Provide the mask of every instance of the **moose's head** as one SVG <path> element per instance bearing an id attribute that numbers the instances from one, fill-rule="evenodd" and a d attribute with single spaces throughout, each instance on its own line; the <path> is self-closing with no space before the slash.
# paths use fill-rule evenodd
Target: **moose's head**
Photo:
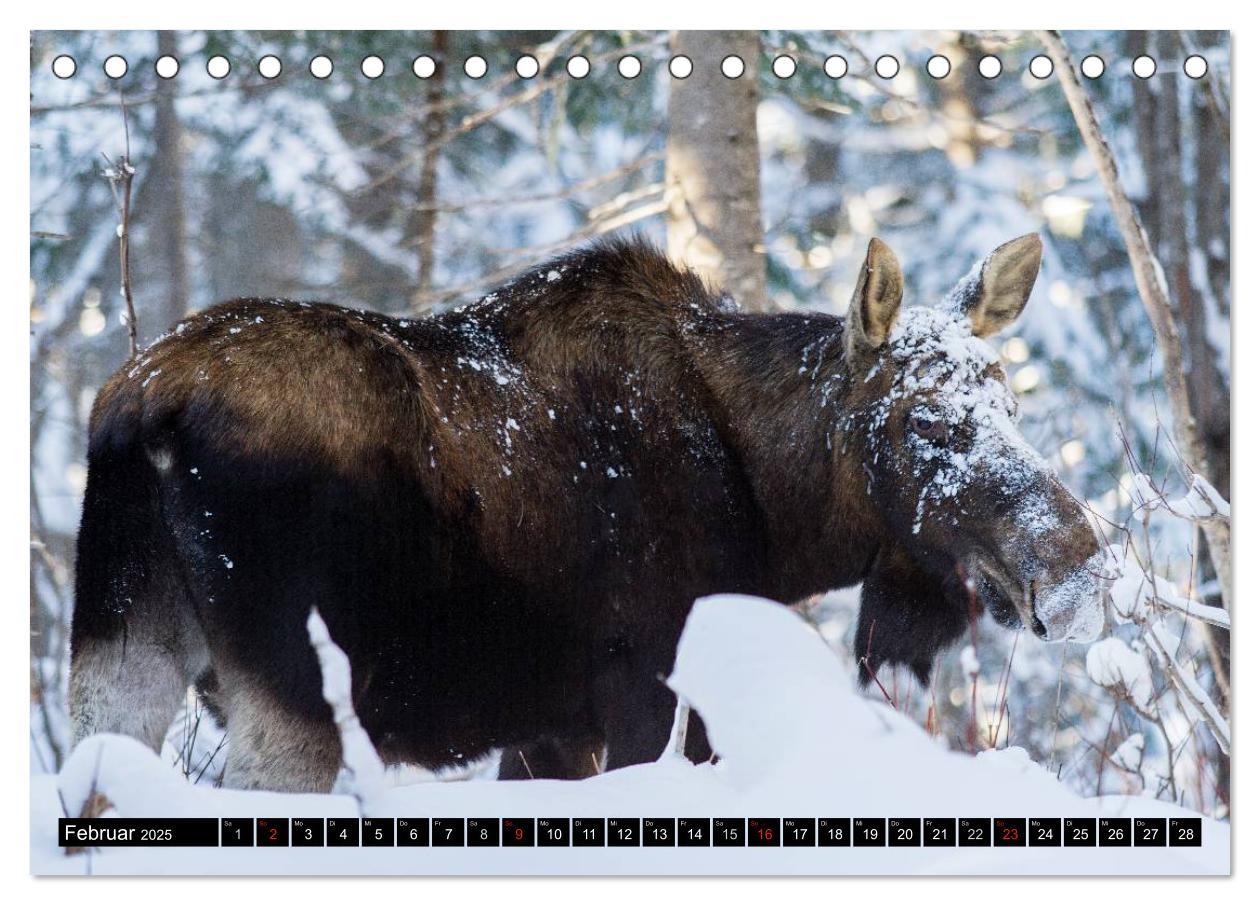
<path id="1" fill-rule="evenodd" d="M 1044 641 L 1093 638 L 1102 626 L 1101 546 L 1084 510 L 1017 430 L 1018 406 L 994 349 L 984 340 L 1013 323 L 1026 305 L 1041 262 L 1041 239 L 1031 234 L 1003 244 L 975 266 L 938 308 L 902 307 L 902 273 L 896 258 L 884 243 L 872 239 L 847 318 L 845 359 L 848 372 L 843 456 L 859 456 L 868 494 L 886 539 L 864 584 L 856 645 L 863 682 L 883 663 L 906 664 L 926 683 L 934 653 L 960 635 L 982 606 L 1006 627 L 1026 627 Z"/>

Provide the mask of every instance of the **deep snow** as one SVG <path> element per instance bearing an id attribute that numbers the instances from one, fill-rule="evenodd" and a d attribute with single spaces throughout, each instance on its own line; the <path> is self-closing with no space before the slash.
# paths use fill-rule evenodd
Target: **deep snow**
<path id="1" fill-rule="evenodd" d="M 669 685 L 703 715 L 721 762 L 696 767 L 668 752 L 656 763 L 618 770 L 579 782 L 431 782 L 379 791 L 362 799 L 366 816 L 624 816 L 858 816 L 910 817 L 1199 816 L 1161 801 L 1127 796 L 1081 799 L 1015 748 L 969 756 L 951 752 L 902 715 L 856 694 L 849 671 L 813 629 L 789 609 L 757 598 L 723 595 L 699 600 L 687 622 Z M 216 789 L 189 784 L 142 744 L 120 736 L 96 736 L 78 746 L 59 775 L 32 776 L 31 868 L 34 873 L 161 874 L 349 873 L 490 874 L 572 873 L 729 874 L 1031 873 L 1036 874 L 1226 874 L 1230 869 L 1229 826 L 1205 818 L 1203 848 L 957 848 L 613 848 L 111 849 L 67 857 L 56 845 L 56 819 L 66 810 L 77 815 L 93 785 L 113 802 L 117 816 L 356 816 L 361 804 L 351 795 L 296 795 Z"/>

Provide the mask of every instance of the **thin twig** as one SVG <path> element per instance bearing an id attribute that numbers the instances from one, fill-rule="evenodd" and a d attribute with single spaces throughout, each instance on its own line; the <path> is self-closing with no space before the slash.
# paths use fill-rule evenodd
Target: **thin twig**
<path id="1" fill-rule="evenodd" d="M 118 230 L 121 290 L 125 302 L 129 345 L 129 358 L 135 358 L 138 350 L 137 321 L 135 312 L 130 269 L 130 225 L 132 186 L 135 171 L 131 159 L 129 120 L 125 97 L 120 90 L 119 99 L 125 138 L 125 148 L 123 156 L 115 161 L 104 155 L 108 166 L 103 175 L 109 182 L 119 216 Z"/>

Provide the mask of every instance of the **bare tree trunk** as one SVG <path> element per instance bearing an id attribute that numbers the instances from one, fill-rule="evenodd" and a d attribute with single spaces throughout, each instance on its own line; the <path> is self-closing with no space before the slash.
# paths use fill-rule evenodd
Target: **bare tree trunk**
<path id="1" fill-rule="evenodd" d="M 672 54 L 684 54 L 693 61 L 694 70 L 688 78 L 671 80 L 669 103 L 669 132 L 666 149 L 666 180 L 668 249 L 672 257 L 691 266 L 712 284 L 728 290 L 745 310 L 767 310 L 771 305 L 767 296 L 765 257 L 760 205 L 759 150 L 756 123 L 760 45 L 757 32 L 731 31 L 679 31 L 672 36 Z M 737 53 L 747 68 L 739 79 L 727 79 L 719 69 L 723 57 Z"/>
<path id="2" fill-rule="evenodd" d="M 1178 80 L 1147 79 L 1134 81 L 1134 117 L 1138 138 L 1137 145 L 1148 188 L 1147 198 L 1139 205 L 1144 223 L 1149 225 L 1151 243 L 1165 267 L 1168 293 L 1175 306 L 1188 365 L 1187 390 L 1205 448 L 1206 477 L 1228 500 L 1230 480 L 1229 441 L 1230 428 L 1228 387 L 1217 365 L 1216 354 L 1208 338 L 1206 304 L 1210 304 L 1192 278 L 1191 261 L 1192 241 L 1203 252 L 1205 264 L 1210 259 L 1202 237 L 1215 235 L 1219 223 L 1227 218 L 1225 199 L 1217 193 L 1224 183 L 1218 179 L 1220 144 L 1215 137 L 1215 129 L 1188 148 L 1185 136 Z M 1158 59 L 1175 59 L 1181 40 L 1172 32 L 1130 31 L 1125 48 L 1130 55 L 1150 54 Z M 1195 153 L 1195 171 L 1203 174 L 1199 186 L 1209 186 L 1214 207 L 1198 204 L 1192 221 L 1190 196 L 1183 176 L 1186 156 Z"/>
<path id="3" fill-rule="evenodd" d="M 159 334 L 186 314 L 189 306 L 189 279 L 186 250 L 186 220 L 184 190 L 184 132 L 175 107 L 176 79 L 159 79 L 154 124 L 154 152 L 149 185 L 150 189 L 146 194 L 146 219 L 153 264 L 160 269 L 153 286 L 161 293 L 154 330 Z M 176 32 L 161 30 L 158 34 L 158 55 L 179 56 Z"/>
<path id="4" fill-rule="evenodd" d="M 425 104 L 428 109 L 423 126 L 425 149 L 422 157 L 413 232 L 417 249 L 417 284 L 412 303 L 412 310 L 422 310 L 432 298 L 436 238 L 438 186 L 438 167 L 447 126 L 444 106 L 445 80 L 449 47 L 449 37 L 447 31 L 434 31 L 432 35 L 435 70 L 426 87 Z"/>
<path id="5" fill-rule="evenodd" d="M 1189 367 L 1187 377 L 1190 400 L 1205 447 L 1206 477 L 1229 499 L 1229 406 L 1228 393 L 1217 367 L 1216 355 L 1208 339 L 1203 297 L 1194 283 L 1191 273 L 1189 199 L 1183 176 L 1183 133 L 1178 81 L 1164 83 L 1156 100 L 1156 112 L 1159 169 L 1152 172 L 1157 178 L 1160 219 L 1156 245 L 1167 268 L 1168 286 L 1180 318 Z M 1175 58 L 1179 45 L 1174 33 L 1160 32 L 1156 50 L 1158 60 Z M 1215 181 L 1212 173 L 1206 181 Z"/>
<path id="6" fill-rule="evenodd" d="M 945 124 L 949 137 L 944 150 L 954 167 L 965 168 L 974 165 L 980 153 L 982 143 L 974 100 L 982 95 L 986 87 L 979 83 L 988 81 L 980 76 L 976 66 L 975 40 L 964 32 L 960 32 L 955 39 L 946 42 L 940 49 L 953 63 L 951 76 L 938 82 Z"/>
<path id="7" fill-rule="evenodd" d="M 1230 142 L 1231 130 L 1230 121 L 1231 117 L 1230 106 L 1216 74 L 1209 64 L 1203 79 L 1202 102 L 1214 121 L 1215 128 L 1223 137 L 1226 143 Z M 1177 45 L 1181 54 L 1188 55 L 1198 53 L 1198 48 L 1194 32 L 1177 32 Z M 1205 31 L 1197 34 L 1212 43 L 1222 43 L 1229 49 L 1231 32 L 1221 32 Z"/>
<path id="8" fill-rule="evenodd" d="M 1227 119 L 1223 120 L 1212 89 L 1206 86 L 1193 92 L 1193 131 L 1196 138 L 1196 169 L 1200 175 L 1196 187 L 1196 234 L 1198 246 L 1206 257 L 1208 284 L 1211 290 L 1210 304 L 1214 305 L 1219 316 L 1228 318 L 1230 311 L 1230 268 L 1229 264 L 1230 230 L 1229 214 L 1230 208 L 1229 166 L 1230 162 L 1230 133 Z M 1228 32 L 1220 40 L 1228 42 Z"/>
<path id="9" fill-rule="evenodd" d="M 1168 287 L 1179 312 L 1189 367 L 1187 378 L 1191 404 L 1198 420 L 1210 480 L 1228 500 L 1231 474 L 1229 389 L 1217 363 L 1217 353 L 1208 336 L 1208 305 L 1217 304 L 1211 297 L 1223 291 L 1227 278 L 1219 285 L 1213 284 L 1208 270 L 1206 285 L 1196 285 L 1192 275 L 1192 247 L 1197 247 L 1207 270 L 1211 260 L 1208 247 L 1228 218 L 1227 181 L 1219 178 L 1223 154 L 1227 154 L 1229 130 L 1219 131 L 1216 114 L 1210 114 L 1212 122 L 1202 121 L 1203 100 L 1212 100 L 1205 82 L 1187 84 L 1199 106 L 1187 109 L 1196 141 L 1188 144 L 1183 124 L 1181 79 L 1171 79 L 1153 92 L 1150 79 L 1134 85 L 1137 95 L 1152 95 L 1155 152 L 1146 165 L 1148 185 L 1159 187 L 1148 194 L 1158 213 L 1153 241 L 1167 267 Z M 1231 638 L 1229 630 L 1210 628 L 1205 632 L 1217 687 L 1223 705 L 1230 707 Z M 1182 37 L 1172 31 L 1145 33 L 1147 45 L 1143 50 L 1159 59 L 1175 59 L 1182 51 Z M 1223 804 L 1230 805 L 1231 758 L 1219 748 L 1215 755 L 1216 785 Z M 1200 195 L 1191 218 L 1191 199 L 1184 180 L 1184 162 L 1188 154 L 1194 154 L 1193 167 L 1199 186 L 1208 186 L 1208 205 Z M 1212 561 L 1201 563 L 1201 579 L 1208 582 L 1215 576 Z"/>
<path id="10" fill-rule="evenodd" d="M 1200 425 L 1196 419 L 1185 372 L 1181 338 L 1173 307 L 1160 275 L 1160 269 L 1137 211 L 1125 193 L 1119 178 L 1116 161 L 1103 135 L 1091 102 L 1082 85 L 1065 43 L 1058 32 L 1043 31 L 1040 36 L 1055 65 L 1055 69 L 1083 139 L 1093 158 L 1119 230 L 1124 241 L 1139 293 L 1151 324 L 1163 359 L 1164 383 L 1172 410 L 1175 437 L 1181 455 L 1190 469 L 1210 480 L 1211 470 Z M 1220 583 L 1223 605 L 1229 610 L 1232 600 L 1232 576 L 1230 526 L 1219 520 L 1203 525 L 1212 561 Z"/>

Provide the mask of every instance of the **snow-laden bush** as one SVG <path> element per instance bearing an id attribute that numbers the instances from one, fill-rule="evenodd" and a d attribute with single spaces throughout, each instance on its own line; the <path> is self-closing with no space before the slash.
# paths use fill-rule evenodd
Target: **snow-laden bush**
<path id="1" fill-rule="evenodd" d="M 1141 794 L 1166 800 L 1224 819 L 1228 814 L 1230 732 L 1228 705 L 1229 610 L 1213 603 L 1216 586 L 1197 581 L 1195 531 L 1203 520 L 1229 520 L 1230 506 L 1204 479 L 1180 465 L 1185 477 L 1155 482 L 1132 460 L 1115 491 L 1086 502 L 1106 543 L 1103 569 L 1111 590 L 1104 636 L 1093 644 L 1043 645 L 1026 633 L 1012 633 L 983 618 L 972 625 L 956 654 L 939 656 L 929 688 L 921 688 L 906 672 L 884 669 L 871 687 L 871 695 L 919 724 L 956 749 L 975 752 L 1019 745 L 1080 794 Z M 845 661 L 861 657 L 863 640 L 854 636 L 858 603 L 857 590 L 845 590 L 806 602 L 801 609 Z"/>

